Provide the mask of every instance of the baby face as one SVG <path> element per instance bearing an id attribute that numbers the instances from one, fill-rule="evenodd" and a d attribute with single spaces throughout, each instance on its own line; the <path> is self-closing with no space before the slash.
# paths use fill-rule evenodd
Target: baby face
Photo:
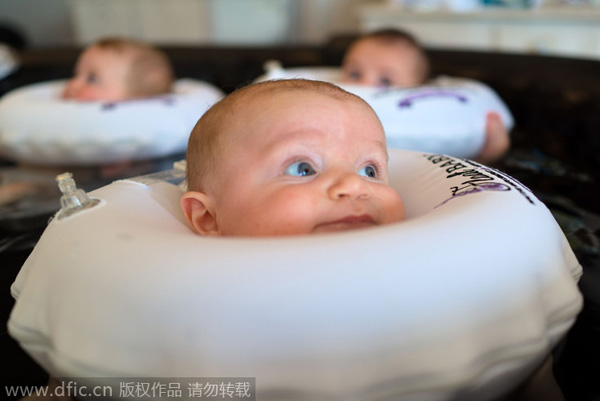
<path id="1" fill-rule="evenodd" d="M 75 76 L 69 80 L 63 92 L 62 98 L 80 101 L 118 101 L 128 99 L 127 75 L 129 71 L 131 61 L 127 54 L 120 54 L 112 50 L 107 50 L 94 46 L 83 52 L 76 65 L 75 72 Z"/>
<path id="2" fill-rule="evenodd" d="M 225 155 L 220 163 L 215 181 L 214 200 L 217 224 L 221 235 L 273 236 L 327 232 L 370 227 L 399 221 L 404 218 L 404 208 L 400 197 L 388 184 L 386 141 L 381 125 L 371 109 L 355 99 L 339 99 L 329 95 L 305 91 L 286 91 L 256 96 L 251 104 L 246 104 L 226 133 Z"/>
<path id="3" fill-rule="evenodd" d="M 419 68 L 422 68 L 421 55 L 418 50 L 411 45 L 403 42 L 391 43 L 371 38 L 367 38 L 358 41 L 349 49 L 343 61 L 341 82 L 346 83 L 377 87 L 414 87 L 422 84 Z"/>

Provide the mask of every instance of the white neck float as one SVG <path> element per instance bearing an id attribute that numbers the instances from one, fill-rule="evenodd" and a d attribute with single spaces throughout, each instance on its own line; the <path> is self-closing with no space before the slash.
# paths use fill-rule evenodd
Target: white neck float
<path id="1" fill-rule="evenodd" d="M 323 235 L 269 238 L 220 238 L 196 236 L 188 227 L 178 205 L 182 189 L 167 180 L 183 176 L 182 171 L 119 181 L 89 194 L 101 203 L 50 223 L 11 288 L 17 300 L 7 325 L 12 336 L 51 375 L 102 383 L 102 377 L 255 377 L 257 400 L 337 400 L 399 399 L 406 400 L 492 400 L 514 388 L 546 358 L 574 321 L 583 303 L 576 284 L 582 270 L 552 214 L 528 189 L 506 174 L 463 159 L 390 149 L 390 181 L 406 203 L 407 221 L 371 229 Z"/>

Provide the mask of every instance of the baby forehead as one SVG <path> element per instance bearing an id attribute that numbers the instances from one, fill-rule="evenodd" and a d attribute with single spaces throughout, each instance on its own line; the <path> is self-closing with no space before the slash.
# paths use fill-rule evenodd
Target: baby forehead
<path id="1" fill-rule="evenodd" d="M 303 91 L 276 91 L 278 92 L 260 93 L 251 100 L 242 102 L 240 112 L 233 113 L 237 118 L 233 122 L 237 127 L 242 120 L 245 128 L 256 127 L 286 127 L 290 125 L 304 127 L 311 126 L 315 128 L 349 125 L 354 126 L 359 124 L 372 126 L 374 130 L 379 130 L 380 122 L 376 114 L 370 106 L 360 98 L 350 95 L 327 92 Z"/>
<path id="2" fill-rule="evenodd" d="M 119 66 L 131 64 L 134 57 L 134 53 L 129 51 L 119 51 L 113 48 L 106 48 L 95 45 L 86 50 L 81 56 L 78 61 L 80 63 L 82 62 L 94 64 L 104 64 L 112 66 L 118 65 Z"/>
<path id="3" fill-rule="evenodd" d="M 240 128 L 240 122 L 243 122 L 244 131 L 253 128 L 260 130 L 268 128 L 276 130 L 289 130 L 293 129 L 304 130 L 326 131 L 332 129 L 362 129 L 371 136 L 384 136 L 383 128 L 375 112 L 363 99 L 344 91 L 337 92 L 327 91 L 299 90 L 279 90 L 268 92 L 261 92 L 250 101 L 242 102 L 245 112 L 237 113 L 237 118 L 232 123 L 236 128 Z"/>
<path id="4" fill-rule="evenodd" d="M 209 111 L 208 115 L 214 115 L 219 123 L 223 131 L 234 132 L 242 126 L 247 129 L 258 124 L 262 126 L 274 123 L 283 123 L 290 118 L 296 119 L 302 117 L 303 113 L 305 118 L 310 119 L 310 115 L 318 114 L 322 117 L 328 113 L 330 117 L 338 121 L 342 119 L 360 120 L 366 122 L 371 122 L 379 126 L 381 125 L 376 114 L 368 103 L 361 98 L 334 85 L 318 81 L 305 81 L 298 84 L 297 80 L 282 81 L 268 81 L 252 85 L 237 91 L 227 97 L 213 108 L 214 113 Z M 328 105 L 334 106 L 329 109 Z M 343 106 L 336 110 L 339 105 Z"/>

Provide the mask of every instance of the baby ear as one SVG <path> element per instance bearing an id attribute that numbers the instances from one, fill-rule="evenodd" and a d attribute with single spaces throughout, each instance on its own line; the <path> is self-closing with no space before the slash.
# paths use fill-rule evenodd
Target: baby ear
<path id="1" fill-rule="evenodd" d="M 220 235 L 215 213 L 210 197 L 204 193 L 195 191 L 190 191 L 182 195 L 180 202 L 181 207 L 185 216 L 194 232 L 201 235 Z"/>

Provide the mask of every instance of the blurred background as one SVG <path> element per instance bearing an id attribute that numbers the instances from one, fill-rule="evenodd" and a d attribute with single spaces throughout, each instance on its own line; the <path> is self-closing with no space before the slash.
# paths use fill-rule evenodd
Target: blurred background
<path id="1" fill-rule="evenodd" d="M 381 27 L 398 26 L 410 30 L 419 37 L 428 48 L 463 49 L 543 54 L 590 58 L 600 57 L 600 0 L 301 0 L 43 0 L 0 0 L 0 28 L 17 32 L 29 48 L 84 46 L 103 36 L 120 35 L 136 38 L 162 45 L 311 45 L 323 43 L 333 36 L 365 32 Z"/>

